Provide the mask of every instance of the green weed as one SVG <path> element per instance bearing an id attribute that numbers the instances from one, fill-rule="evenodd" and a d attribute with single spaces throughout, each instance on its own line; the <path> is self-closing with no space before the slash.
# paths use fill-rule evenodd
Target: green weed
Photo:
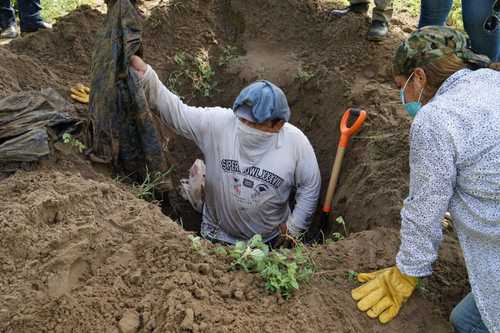
<path id="1" fill-rule="evenodd" d="M 303 245 L 299 243 L 294 249 L 278 249 L 270 251 L 269 246 L 263 243 L 261 235 L 256 235 L 247 242 L 238 241 L 230 251 L 230 255 L 233 259 L 233 267 L 237 269 L 242 269 L 248 272 L 252 272 L 259 273 L 264 280 L 266 289 L 270 292 L 275 293 L 279 292 L 284 298 L 288 298 L 298 289 L 300 283 L 308 281 L 311 277 L 314 271 L 314 265 L 307 255 L 305 255 L 305 249 Z"/>
<path id="2" fill-rule="evenodd" d="M 308 82 L 315 77 L 315 74 L 302 67 L 300 67 L 297 72 L 296 76 L 296 80 L 303 84 Z"/>
<path id="3" fill-rule="evenodd" d="M 332 233 L 329 238 L 324 242 L 327 244 L 329 244 L 345 239 L 345 237 L 348 237 L 348 232 L 346 226 L 345 219 L 344 221 L 343 217 L 339 216 L 335 221 L 335 223 L 342 225 L 344 232 L 344 234 L 337 232 Z"/>
<path id="4" fill-rule="evenodd" d="M 357 280 L 358 272 L 352 271 L 348 271 L 346 275 L 347 275 L 347 278 L 349 282 L 357 282 Z"/>
<path id="5" fill-rule="evenodd" d="M 190 84 L 193 89 L 193 96 L 211 97 L 215 84 L 214 78 L 215 73 L 209 61 L 209 55 L 207 49 L 200 49 L 194 56 L 190 56 L 181 51 L 174 56 L 174 61 L 177 67 L 177 69 L 170 74 L 167 80 L 167 85 L 171 91 L 178 94 L 182 85 L 185 84 Z"/>
<path id="6" fill-rule="evenodd" d="M 201 240 L 202 239 L 198 236 L 189 235 L 189 239 L 190 239 L 192 243 L 191 245 L 191 249 L 195 252 L 199 253 L 203 253 L 203 246 Z"/>
<path id="7" fill-rule="evenodd" d="M 219 57 L 218 61 L 218 65 L 222 67 L 227 66 L 227 65 L 232 63 L 235 59 L 237 59 L 239 55 L 238 52 L 238 48 L 233 46 L 227 45 L 229 46 L 224 46 L 222 49 L 222 53 Z"/>
<path id="8" fill-rule="evenodd" d="M 77 149 L 78 149 L 79 153 L 82 153 L 86 148 L 86 147 L 82 142 L 75 138 L 70 134 L 68 133 L 64 133 L 62 139 L 63 137 L 63 141 L 65 145 L 66 144 Z"/>
<path id="9" fill-rule="evenodd" d="M 164 184 L 164 179 L 172 170 L 172 168 L 164 172 L 158 172 L 151 174 L 146 166 L 146 175 L 144 181 L 140 184 L 134 184 L 132 190 L 136 197 L 147 201 L 151 201 L 155 200 L 155 189 L 160 185 Z"/>
<path id="10" fill-rule="evenodd" d="M 212 93 L 214 83 L 213 79 L 215 72 L 212 68 L 209 61 L 209 55 L 207 49 L 200 49 L 198 53 L 195 55 L 194 60 L 195 70 L 189 73 L 192 75 L 190 75 L 195 92 L 200 95 L 204 97 L 210 97 Z"/>

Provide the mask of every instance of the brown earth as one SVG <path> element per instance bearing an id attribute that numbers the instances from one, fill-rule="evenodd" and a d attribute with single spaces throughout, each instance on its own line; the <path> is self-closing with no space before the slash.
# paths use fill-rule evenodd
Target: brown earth
<path id="1" fill-rule="evenodd" d="M 120 332 L 118 326 L 125 332 L 286 332 L 450 332 L 445 319 L 449 306 L 449 295 L 454 297 L 463 292 L 456 281 L 465 279 L 460 253 L 455 240 L 447 236 L 435 276 L 405 305 L 398 319 L 383 327 L 358 311 L 349 292 L 356 284 L 346 278 L 348 270 L 367 271 L 393 264 L 399 240 L 397 230 L 383 228 L 354 234 L 346 240 L 331 245 L 308 248 L 318 271 L 309 284 L 305 285 L 288 301 L 266 293 L 259 277 L 248 273 L 231 271 L 227 258 L 209 254 L 209 243 L 205 255 L 194 253 L 186 233 L 154 205 L 138 199 L 111 181 L 85 179 L 71 169 L 64 172 L 51 168 L 33 172 L 20 172 L 0 183 L 0 194 L 4 199 L 0 204 L 0 326 L 1 332 Z M 126 324 L 136 329 L 125 330 Z"/>
<path id="2" fill-rule="evenodd" d="M 367 271 L 393 264 L 398 245 L 399 209 L 408 189 L 408 120 L 399 106 L 398 93 L 391 82 L 390 61 L 393 51 L 413 22 L 405 13 L 397 13 L 392 25 L 390 38 L 380 44 L 367 43 L 364 37 L 369 25 L 366 17 L 354 15 L 339 19 L 328 18 L 331 1 L 209 0 L 190 0 L 179 2 L 146 2 L 148 16 L 144 23 L 144 59 L 155 68 L 165 83 L 178 68 L 173 58 L 181 52 L 191 56 L 205 48 L 215 72 L 214 93 L 209 97 L 195 97 L 190 82 L 179 80 L 179 92 L 190 104 L 230 106 L 240 89 L 257 78 L 267 78 L 281 86 L 288 96 L 293 115 L 292 122 L 305 132 L 315 148 L 324 181 L 328 178 L 338 138 L 338 121 L 345 108 L 352 105 L 363 106 L 369 113 L 369 118 L 348 152 L 334 205 L 336 214 L 345 218 L 352 236 L 333 245 L 312 247 L 310 251 L 318 270 L 312 281 L 288 301 L 266 294 L 259 277 L 240 272 L 228 272 L 229 264 L 225 258 L 192 253 L 186 233 L 153 205 L 137 199 L 123 186 L 95 172 L 91 165 L 71 155 L 60 154 L 33 173 L 21 172 L 0 182 L 0 194 L 4 199 L 0 204 L 0 332 L 120 332 L 168 332 L 183 331 L 206 332 L 269 332 L 294 331 L 317 332 L 450 332 L 447 320 L 450 310 L 467 291 L 467 280 L 460 249 L 452 234 L 446 236 L 435 273 L 409 302 L 395 321 L 385 327 L 359 313 L 349 295 L 354 284 L 346 279 L 346 271 Z M 68 95 L 68 87 L 78 82 L 88 83 L 94 37 L 103 20 L 103 14 L 88 7 L 83 7 L 58 21 L 53 30 L 36 33 L 0 48 L 0 97 L 22 90 L 55 87 Z M 199 152 L 190 141 L 171 135 L 169 146 L 178 177 L 183 177 Z M 196 229 L 196 215 L 174 195 L 169 195 L 169 211 L 191 229 Z M 220 64 L 220 58 L 226 46 L 235 46 L 239 57 L 228 64 Z M 127 331 L 126 324 L 138 328 Z M 304 72 L 314 75 L 304 79 Z"/>

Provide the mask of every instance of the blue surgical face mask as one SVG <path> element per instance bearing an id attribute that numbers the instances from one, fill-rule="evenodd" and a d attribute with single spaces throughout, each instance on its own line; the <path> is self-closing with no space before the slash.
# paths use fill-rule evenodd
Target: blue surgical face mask
<path id="1" fill-rule="evenodd" d="M 407 86 L 408 83 L 411 79 L 414 74 L 414 72 L 412 72 L 402 89 L 400 91 L 400 98 L 405 110 L 410 116 L 410 117 L 414 118 L 423 105 L 420 101 L 422 96 L 423 90 L 423 88 L 421 91 L 419 96 L 418 101 L 414 101 L 412 102 L 406 103 L 405 94 L 405 90 Z"/>

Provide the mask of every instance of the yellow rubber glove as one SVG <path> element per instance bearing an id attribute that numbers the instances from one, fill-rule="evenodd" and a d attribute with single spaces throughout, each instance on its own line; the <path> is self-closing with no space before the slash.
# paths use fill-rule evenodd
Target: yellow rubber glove
<path id="1" fill-rule="evenodd" d="M 360 273 L 357 278 L 359 282 L 365 282 L 362 286 L 352 290 L 352 298 L 356 301 L 358 301 L 357 305 L 358 309 L 366 313 L 371 318 L 378 318 L 383 325 L 395 318 L 399 312 L 401 307 L 412 294 L 417 284 L 417 278 L 406 275 L 400 272 L 398 268 L 395 266 L 370 273 Z"/>
<path id="2" fill-rule="evenodd" d="M 79 102 L 84 104 L 88 104 L 89 100 L 90 88 L 87 87 L 82 84 L 77 84 L 77 85 L 71 88 L 71 98 Z"/>

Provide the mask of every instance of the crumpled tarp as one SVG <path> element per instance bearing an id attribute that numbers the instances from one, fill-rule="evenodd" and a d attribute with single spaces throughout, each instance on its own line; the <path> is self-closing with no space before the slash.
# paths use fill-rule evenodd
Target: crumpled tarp
<path id="1" fill-rule="evenodd" d="M 114 172 L 144 178 L 146 170 L 151 173 L 164 172 L 168 170 L 167 156 L 162 146 L 162 141 L 159 128 L 159 122 L 150 111 L 144 91 L 140 86 L 137 74 L 129 68 L 130 57 L 141 52 L 141 19 L 136 10 L 129 0 L 108 1 L 108 12 L 104 29 L 99 33 L 92 60 L 91 79 L 91 91 L 89 108 L 93 129 L 92 147 L 94 155 L 103 160 L 112 160 Z"/>
<path id="2" fill-rule="evenodd" d="M 80 121 L 68 112 L 75 108 L 69 103 L 55 90 L 50 88 L 39 91 L 24 92 L 0 99 L 0 172 L 7 171 L 12 171 L 12 165 L 6 166 L 10 163 L 35 162 L 50 154 L 48 129 L 52 128 L 58 137 L 65 131 L 73 131 L 75 126 Z"/>

